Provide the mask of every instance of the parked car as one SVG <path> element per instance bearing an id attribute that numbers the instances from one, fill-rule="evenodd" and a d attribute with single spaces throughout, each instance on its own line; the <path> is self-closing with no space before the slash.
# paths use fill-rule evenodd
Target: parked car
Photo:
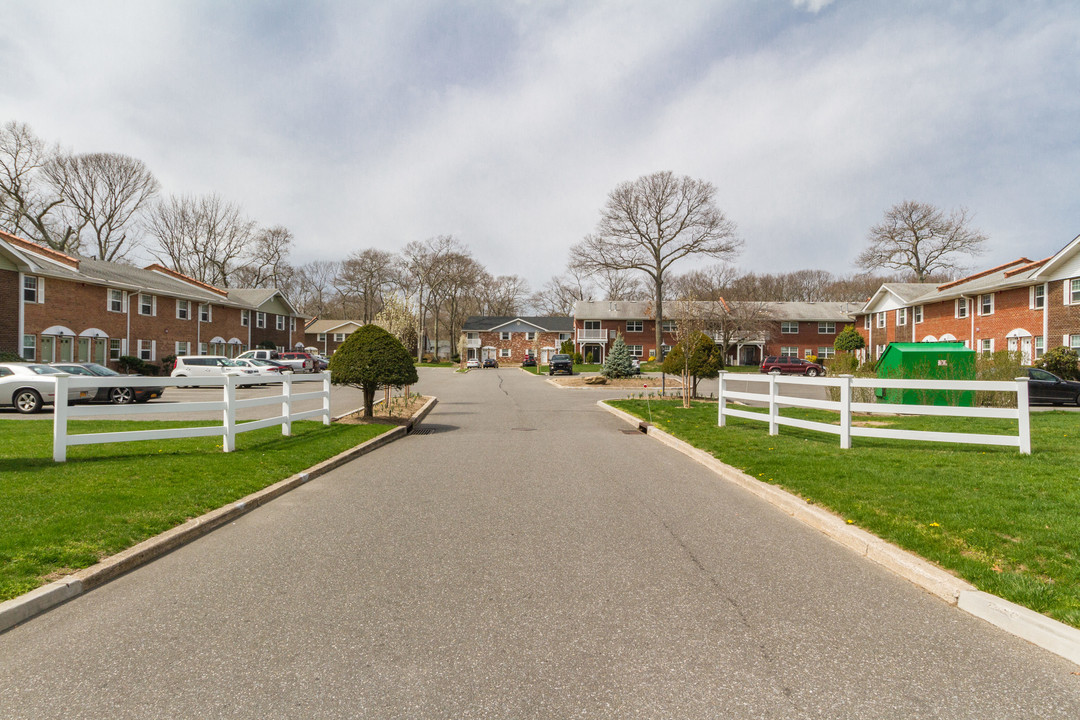
<path id="1" fill-rule="evenodd" d="M 293 372 L 292 367 L 276 361 L 268 360 L 237 358 L 232 361 L 238 366 L 253 369 L 261 376 L 280 377 L 286 372 L 290 373 Z"/>
<path id="2" fill-rule="evenodd" d="M 161 397 L 164 392 L 164 387 L 160 386 L 146 387 L 100 387 L 94 396 L 88 399 L 92 401 L 103 402 L 110 402 L 115 404 L 144 403 L 154 398 Z M 95 363 L 61 363 L 52 363 L 52 366 L 72 375 L 95 377 L 142 377 L 136 374 L 123 375 L 105 366 Z"/>
<path id="3" fill-rule="evenodd" d="M 477 368 L 477 369 L 481 367 L 480 361 L 477 358 L 467 359 L 466 368 Z"/>
<path id="4" fill-rule="evenodd" d="M 257 370 L 240 366 L 232 360 L 223 356 L 177 356 L 174 369 L 171 373 L 171 377 L 199 377 L 232 375 L 239 376 L 255 376 L 259 374 Z"/>
<path id="5" fill-rule="evenodd" d="M 280 353 L 279 361 L 292 366 L 295 372 L 307 372 L 312 373 L 317 371 L 316 366 L 316 362 L 313 356 L 306 352 L 301 352 L 297 351 Z"/>
<path id="6" fill-rule="evenodd" d="M 549 366 L 549 375 L 553 376 L 558 372 L 564 372 L 570 375 L 573 375 L 573 363 L 571 357 L 565 354 L 557 354 L 552 356 Z"/>
<path id="7" fill-rule="evenodd" d="M 760 372 L 767 373 L 778 370 L 781 374 L 797 374 L 812 377 L 826 374 L 826 369 L 820 364 L 793 356 L 769 356 L 764 359 L 760 367 Z"/>
<path id="8" fill-rule="evenodd" d="M 1080 382 L 1065 380 L 1050 372 L 1039 368 L 1027 368 L 1029 403 L 1045 403 L 1058 404 L 1069 403 L 1080 404 Z"/>
<path id="9" fill-rule="evenodd" d="M 535 358 L 536 357 L 530 354 L 527 354 L 524 359 L 522 363 L 522 367 L 536 367 L 537 363 Z"/>
<path id="10" fill-rule="evenodd" d="M 486 358 L 483 362 L 483 368 L 498 368 L 499 366 L 497 360 L 494 358 Z"/>
<path id="11" fill-rule="evenodd" d="M 12 405 L 19 413 L 34 413 L 40 411 L 45 404 L 54 404 L 56 395 L 56 376 L 65 375 L 64 371 L 45 364 L 6 362 L 0 364 L 0 405 Z M 72 403 L 88 399 L 92 393 L 86 389 L 68 389 L 68 402 Z"/>
<path id="12" fill-rule="evenodd" d="M 236 359 L 250 359 L 273 360 L 280 360 L 280 355 L 278 351 L 264 348 L 258 348 L 256 349 L 249 350 L 238 355 Z"/>
<path id="13" fill-rule="evenodd" d="M 315 362 L 315 369 L 319 372 L 327 370 L 329 361 L 328 358 L 318 354 L 311 354 Z"/>

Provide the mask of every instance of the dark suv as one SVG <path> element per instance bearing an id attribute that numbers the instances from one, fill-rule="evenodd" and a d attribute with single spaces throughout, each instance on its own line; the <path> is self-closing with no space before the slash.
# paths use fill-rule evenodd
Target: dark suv
<path id="1" fill-rule="evenodd" d="M 780 355 L 782 356 L 769 356 L 764 359 L 760 367 L 760 372 L 767 373 L 778 370 L 781 374 L 797 374 L 812 377 L 826 374 L 826 369 L 820 364 L 792 356 Z"/>
<path id="2" fill-rule="evenodd" d="M 571 357 L 565 354 L 557 354 L 552 356 L 549 366 L 549 375 L 553 375 L 559 372 L 564 372 L 570 375 L 573 375 L 573 363 Z"/>

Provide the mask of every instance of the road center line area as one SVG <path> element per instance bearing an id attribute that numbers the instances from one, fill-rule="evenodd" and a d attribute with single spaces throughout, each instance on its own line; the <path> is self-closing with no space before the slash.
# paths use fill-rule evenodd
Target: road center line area
<path id="1" fill-rule="evenodd" d="M 679 454 L 643 436 L 595 406 L 596 399 L 627 394 L 608 390 L 566 392 L 512 367 L 461 372 L 423 368 L 417 391 L 440 398 L 420 433 L 391 444 L 314 480 L 185 547 L 0 635 L 0 718 L 352 718 L 662 718 L 1074 718 L 1080 716 L 1080 680 L 1076 666 L 963 613 L 857 555 Z"/>

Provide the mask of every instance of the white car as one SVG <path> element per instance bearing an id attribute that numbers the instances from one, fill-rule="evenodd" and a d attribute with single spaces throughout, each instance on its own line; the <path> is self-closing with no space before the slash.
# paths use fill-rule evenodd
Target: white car
<path id="1" fill-rule="evenodd" d="M 254 369 L 240 366 L 234 361 L 223 356 L 177 356 L 171 377 L 196 377 L 233 375 L 249 377 L 259 375 L 258 371 Z"/>
<path id="2" fill-rule="evenodd" d="M 238 366 L 255 370 L 261 376 L 266 376 L 280 378 L 284 372 L 292 372 L 292 368 L 273 361 L 254 359 L 245 359 L 237 358 L 232 361 Z"/>
<path id="3" fill-rule="evenodd" d="M 474 358 L 472 359 L 468 359 L 466 364 L 466 368 L 480 368 L 480 361 Z"/>
<path id="4" fill-rule="evenodd" d="M 55 404 L 56 376 L 69 374 L 55 368 L 41 363 L 12 363 L 0 363 L 0 405 L 12 405 L 19 413 L 37 413 L 46 404 Z M 88 389 L 68 389 L 68 403 L 89 399 L 93 391 Z"/>

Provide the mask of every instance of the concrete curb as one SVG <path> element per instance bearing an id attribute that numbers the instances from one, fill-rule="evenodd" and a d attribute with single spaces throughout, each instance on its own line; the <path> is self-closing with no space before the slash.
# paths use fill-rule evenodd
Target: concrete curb
<path id="1" fill-rule="evenodd" d="M 408 425 L 396 427 L 320 463 L 220 508 L 215 509 L 159 534 L 89 567 L 0 604 L 0 633 L 5 631 L 44 611 L 48 610 L 194 540 L 287 492 L 348 462 L 405 436 L 426 416 L 437 403 L 437 398 L 432 397 L 409 421 Z"/>
<path id="2" fill-rule="evenodd" d="M 923 559 L 864 530 L 847 524 L 843 519 L 824 509 L 813 505 L 775 486 L 758 480 L 718 460 L 710 455 L 632 415 L 598 400 L 598 406 L 641 430 L 657 440 L 703 464 L 721 477 L 747 490 L 782 510 L 801 522 L 822 532 L 827 536 L 945 601 L 1010 633 L 1080 665 L 1080 630 L 1001 598 L 978 590 L 972 585 Z"/>

